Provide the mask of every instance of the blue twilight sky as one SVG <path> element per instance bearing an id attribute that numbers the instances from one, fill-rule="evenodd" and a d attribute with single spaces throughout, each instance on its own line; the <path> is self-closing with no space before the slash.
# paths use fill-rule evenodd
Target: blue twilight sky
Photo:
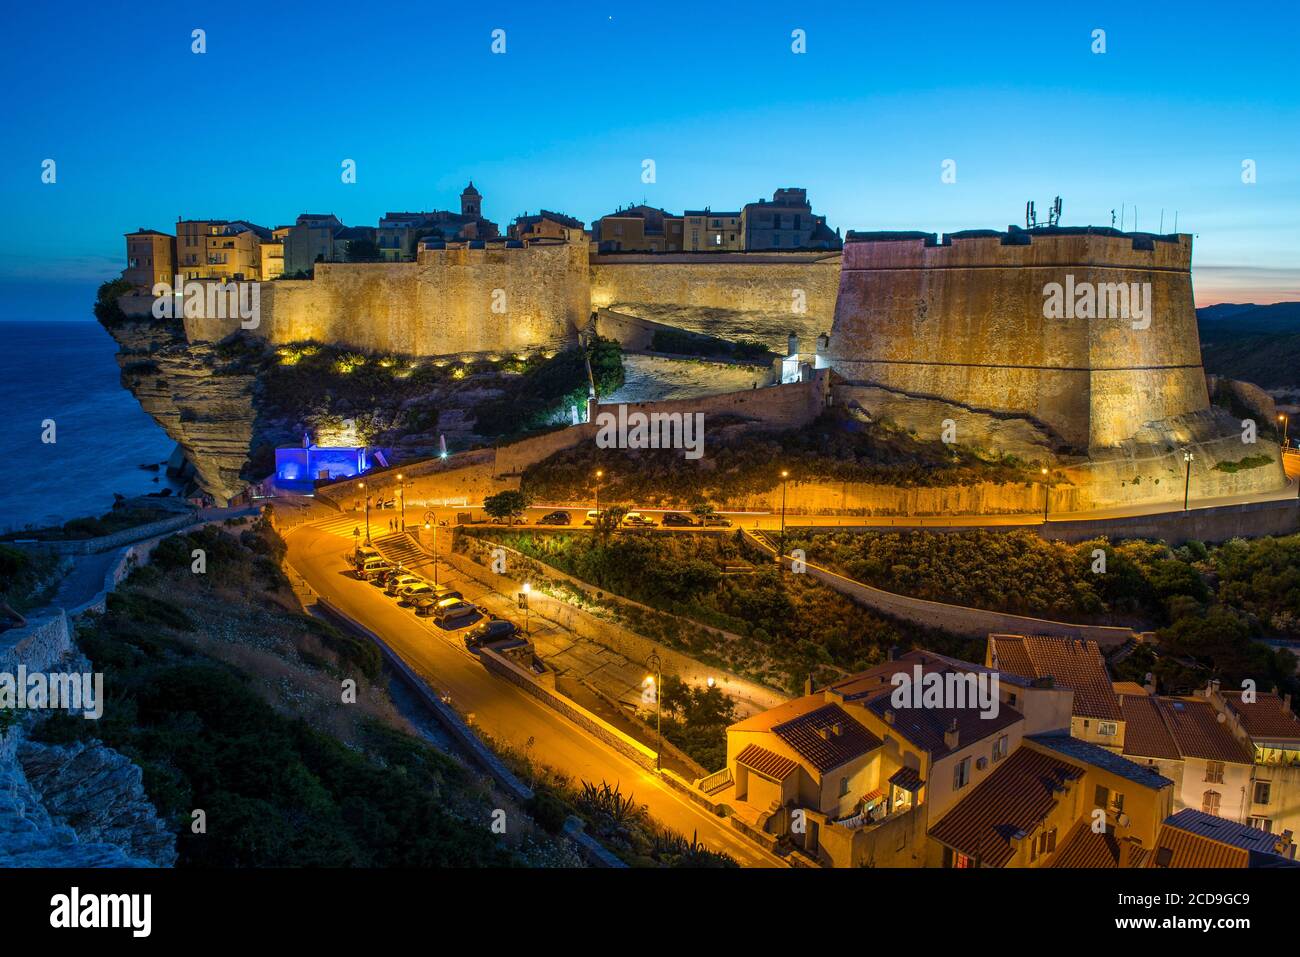
<path id="1" fill-rule="evenodd" d="M 372 224 L 384 211 L 456 208 L 459 191 L 470 177 L 484 194 L 484 213 L 504 227 L 513 216 L 546 207 L 590 220 L 624 202 L 732 210 L 783 185 L 803 186 L 834 228 L 950 230 L 1022 223 L 1025 200 L 1064 196 L 1065 223 L 1108 225 L 1124 203 L 1128 227 L 1173 229 L 1196 234 L 1194 278 L 1199 302 L 1300 300 L 1300 7 L 1288 3 L 968 3 L 620 2 L 596 3 L 292 2 L 232 4 L 220 15 L 204 3 L 42 2 L 8 6 L 0 33 L 0 87 L 5 90 L 0 196 L 8 226 L 0 237 L 0 319 L 38 318 L 33 303 L 68 303 L 75 319 L 84 289 L 123 268 L 123 233 L 141 226 L 171 231 L 177 216 L 243 218 L 272 227 L 305 212 L 333 212 L 350 224 Z M 191 53 L 192 29 L 207 30 L 207 53 Z M 492 29 L 506 30 L 506 54 L 490 53 Z M 357 162 L 357 184 L 339 181 L 344 158 Z M 41 163 L 57 160 L 57 183 L 41 184 Z M 807 53 L 791 52 L 791 30 L 806 30 Z M 657 183 L 640 182 L 645 157 L 657 163 Z M 945 158 L 957 163 L 956 184 L 939 179 Z M 1256 161 L 1257 183 L 1241 183 L 1245 159 Z M 1106 53 L 1090 52 L 1096 28 L 1106 30 Z"/>

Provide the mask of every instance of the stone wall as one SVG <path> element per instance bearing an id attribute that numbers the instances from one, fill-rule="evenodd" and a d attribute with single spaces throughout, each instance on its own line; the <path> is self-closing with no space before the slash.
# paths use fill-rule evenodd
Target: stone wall
<path id="1" fill-rule="evenodd" d="M 768 253 L 605 254 L 592 256 L 590 270 L 591 307 L 609 308 L 690 331 L 731 339 L 758 340 L 784 356 L 789 332 L 795 332 L 808 345 L 831 328 L 840 276 L 840 253 Z"/>

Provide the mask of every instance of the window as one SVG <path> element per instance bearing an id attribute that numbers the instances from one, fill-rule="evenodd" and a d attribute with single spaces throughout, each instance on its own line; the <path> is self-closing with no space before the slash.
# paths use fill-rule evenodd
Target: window
<path id="1" fill-rule="evenodd" d="M 1254 804 L 1267 805 L 1270 803 L 1271 791 L 1271 782 L 1259 781 L 1261 782 L 1255 782 L 1253 800 Z"/>
<path id="2" fill-rule="evenodd" d="M 1219 761 L 1207 761 L 1206 767 L 1205 782 L 1210 783 L 1222 783 L 1224 779 L 1224 763 Z"/>
<path id="3" fill-rule="evenodd" d="M 1272 823 L 1271 819 L 1263 817 L 1249 817 L 1249 826 L 1272 833 Z"/>
<path id="4" fill-rule="evenodd" d="M 955 766 L 954 783 L 954 790 L 958 790 L 969 784 L 970 760 L 969 756 L 960 760 Z"/>
<path id="5" fill-rule="evenodd" d="M 1094 800 L 1094 807 L 1103 809 L 1112 814 L 1118 815 L 1123 812 L 1124 802 L 1124 797 L 1123 793 L 1111 790 L 1101 785 L 1095 787 Z"/>
<path id="6" fill-rule="evenodd" d="M 847 776 L 841 778 L 839 784 L 839 796 L 842 797 L 846 796 L 849 792 L 849 780 Z"/>
<path id="7" fill-rule="evenodd" d="M 1113 736 L 1117 735 L 1118 731 L 1117 723 L 1110 721 L 1101 721 L 1098 726 L 1098 733 L 1103 736 Z"/>
<path id="8" fill-rule="evenodd" d="M 1017 703 L 1018 699 L 1016 693 L 1013 692 L 1008 694 L 1007 702 L 1009 706 L 1013 708 L 1017 707 Z"/>
<path id="9" fill-rule="evenodd" d="M 1217 816 L 1219 813 L 1220 801 L 1221 795 L 1217 792 L 1212 790 L 1208 790 L 1203 794 L 1202 812 Z"/>
<path id="10" fill-rule="evenodd" d="M 995 763 L 1006 756 L 1008 747 L 1008 736 L 1004 734 L 999 736 L 995 741 L 993 748 L 992 758 Z"/>

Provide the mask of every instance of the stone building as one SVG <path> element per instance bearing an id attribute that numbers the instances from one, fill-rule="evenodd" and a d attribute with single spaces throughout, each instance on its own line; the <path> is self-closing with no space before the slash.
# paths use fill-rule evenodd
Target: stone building
<path id="1" fill-rule="evenodd" d="M 311 214 L 305 213 L 298 216 L 294 225 L 290 227 L 284 240 L 283 266 L 285 275 L 292 276 L 310 273 L 317 261 L 330 261 L 334 252 L 333 241 L 335 233 L 343 228 L 342 222 L 332 214 Z"/>
<path id="2" fill-rule="evenodd" d="M 162 232 L 141 227 L 136 232 L 125 234 L 127 246 L 127 265 L 123 272 L 123 278 L 131 284 L 134 291 L 144 294 L 150 293 L 157 283 L 173 284 L 176 270 L 176 237 Z"/>
<path id="3" fill-rule="evenodd" d="M 603 252 L 680 252 L 683 248 L 683 219 L 664 210 L 643 204 L 621 207 L 614 212 L 601 217 L 593 226 L 592 242 Z"/>
<path id="4" fill-rule="evenodd" d="M 564 214 L 543 209 L 536 215 L 525 214 L 519 217 L 509 226 L 507 235 L 509 239 L 525 242 L 554 241 L 564 242 L 580 238 L 585 231 L 585 225 L 582 221 Z"/>
<path id="5" fill-rule="evenodd" d="M 707 207 L 702 210 L 686 210 L 683 215 L 683 248 L 687 251 L 736 251 L 745 249 L 740 211 L 713 211 Z"/>
<path id="6" fill-rule="evenodd" d="M 801 249 L 839 249 L 842 244 L 839 237 L 826 226 L 825 217 L 814 215 L 805 188 L 780 188 L 775 191 L 772 201 L 762 200 L 744 205 L 740 215 L 740 229 L 743 239 L 743 248 L 748 250 Z"/>
<path id="7" fill-rule="evenodd" d="M 460 212 L 441 210 L 422 212 L 387 212 L 379 221 L 375 237 L 382 259 L 387 262 L 408 262 L 415 261 L 421 239 L 430 238 L 446 242 L 496 239 L 500 234 L 498 224 L 482 217 L 482 196 L 471 181 L 460 195 Z"/>

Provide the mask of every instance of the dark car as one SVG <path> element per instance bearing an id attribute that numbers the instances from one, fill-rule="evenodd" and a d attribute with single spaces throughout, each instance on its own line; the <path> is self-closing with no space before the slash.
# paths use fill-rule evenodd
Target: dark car
<path id="1" fill-rule="evenodd" d="M 558 525 L 567 526 L 571 524 L 571 516 L 569 512 L 565 511 L 554 511 L 540 518 L 537 523 L 539 525 Z"/>
<path id="2" fill-rule="evenodd" d="M 495 642 L 511 638 L 518 634 L 519 630 L 517 625 L 505 619 L 493 619 L 478 624 L 466 634 L 464 641 L 467 648 L 471 649 Z"/>
<path id="3" fill-rule="evenodd" d="M 689 516 L 681 513 L 671 512 L 663 514 L 662 523 L 664 527 L 695 527 L 697 523 Z"/>

